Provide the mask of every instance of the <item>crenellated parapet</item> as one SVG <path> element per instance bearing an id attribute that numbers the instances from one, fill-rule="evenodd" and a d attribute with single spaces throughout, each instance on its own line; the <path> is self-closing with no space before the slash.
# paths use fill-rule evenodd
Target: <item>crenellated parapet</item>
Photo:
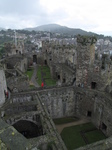
<path id="1" fill-rule="evenodd" d="M 77 38 L 77 43 L 80 43 L 82 45 L 89 45 L 87 44 L 91 45 L 96 43 L 97 39 L 95 36 L 90 36 L 92 37 L 88 36 L 82 36 L 78 35 Z"/>

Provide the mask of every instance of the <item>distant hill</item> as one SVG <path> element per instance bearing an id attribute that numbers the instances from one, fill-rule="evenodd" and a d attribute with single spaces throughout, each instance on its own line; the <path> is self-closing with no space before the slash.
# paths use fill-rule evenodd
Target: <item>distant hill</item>
<path id="1" fill-rule="evenodd" d="M 31 30 L 38 31 L 47 31 L 55 33 L 59 33 L 63 34 L 74 35 L 80 34 L 81 35 L 96 35 L 96 33 L 88 32 L 81 29 L 70 28 L 65 26 L 63 26 L 56 24 L 46 24 L 48 25 L 44 25 L 32 28 L 27 28 L 24 30 L 33 31 Z"/>
<path id="2" fill-rule="evenodd" d="M 7 30 L 5 28 L 1 28 L 0 26 L 0 31 L 3 30 Z"/>

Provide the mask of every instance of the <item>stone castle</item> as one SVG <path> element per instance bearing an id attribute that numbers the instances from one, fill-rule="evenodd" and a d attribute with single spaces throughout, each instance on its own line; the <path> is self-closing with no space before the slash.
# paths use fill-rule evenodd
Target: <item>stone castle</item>
<path id="1" fill-rule="evenodd" d="M 89 37 L 77 36 L 77 45 L 69 45 L 61 44 L 51 41 L 44 41 L 42 44 L 42 51 L 38 53 L 35 52 L 25 53 L 23 49 L 23 44 L 17 49 L 10 50 L 7 57 L 3 60 L 1 60 L 0 76 L 1 80 L 0 93 L 1 96 L 0 101 L 0 110 L 1 114 L 0 125 L 0 141 L 2 149 L 9 149 L 13 150 L 17 149 L 30 150 L 28 149 L 35 150 L 39 149 L 46 150 L 67 150 L 67 149 L 60 136 L 56 129 L 52 119 L 57 118 L 68 116 L 75 116 L 79 118 L 89 118 L 94 125 L 102 130 L 102 131 L 108 138 L 104 140 L 94 143 L 78 149 L 76 150 L 100 150 L 107 150 L 112 149 L 112 121 L 111 117 L 112 111 L 112 62 L 109 56 L 106 57 L 102 56 L 101 58 L 99 53 L 96 58 L 95 46 L 96 38 L 94 37 Z M 46 87 L 43 89 L 40 87 L 33 89 L 29 88 L 29 81 L 28 77 L 24 74 L 29 66 L 32 62 L 37 64 L 44 65 L 44 64 L 49 66 L 52 77 L 57 80 L 56 86 L 52 87 Z M 6 91 L 10 93 L 7 98 Z M 30 132 L 31 127 L 33 127 L 32 132 Z M 18 53 L 19 50 L 22 53 Z"/>

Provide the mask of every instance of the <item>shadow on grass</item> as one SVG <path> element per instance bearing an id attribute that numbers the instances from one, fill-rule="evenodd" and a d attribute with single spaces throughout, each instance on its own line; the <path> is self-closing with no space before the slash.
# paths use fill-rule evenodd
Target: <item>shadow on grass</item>
<path id="1" fill-rule="evenodd" d="M 57 125 L 65 124 L 73 122 L 80 120 L 79 119 L 75 117 L 63 117 L 65 118 L 61 118 L 53 119 L 54 123 Z"/>

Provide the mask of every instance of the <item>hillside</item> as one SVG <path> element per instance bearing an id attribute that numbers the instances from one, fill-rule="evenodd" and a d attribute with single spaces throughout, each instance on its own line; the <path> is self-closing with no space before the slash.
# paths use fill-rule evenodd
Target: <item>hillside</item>
<path id="1" fill-rule="evenodd" d="M 47 31 L 55 33 L 66 34 L 71 35 L 75 35 L 79 34 L 84 35 L 95 35 L 95 33 L 85 31 L 81 29 L 69 28 L 65 26 L 63 26 L 56 24 L 47 24 L 49 25 L 44 25 L 33 28 L 26 28 L 25 30 L 33 31 L 31 30 L 38 31 Z"/>
<path id="2" fill-rule="evenodd" d="M 0 31 L 3 30 L 7 30 L 5 29 L 0 27 Z"/>

